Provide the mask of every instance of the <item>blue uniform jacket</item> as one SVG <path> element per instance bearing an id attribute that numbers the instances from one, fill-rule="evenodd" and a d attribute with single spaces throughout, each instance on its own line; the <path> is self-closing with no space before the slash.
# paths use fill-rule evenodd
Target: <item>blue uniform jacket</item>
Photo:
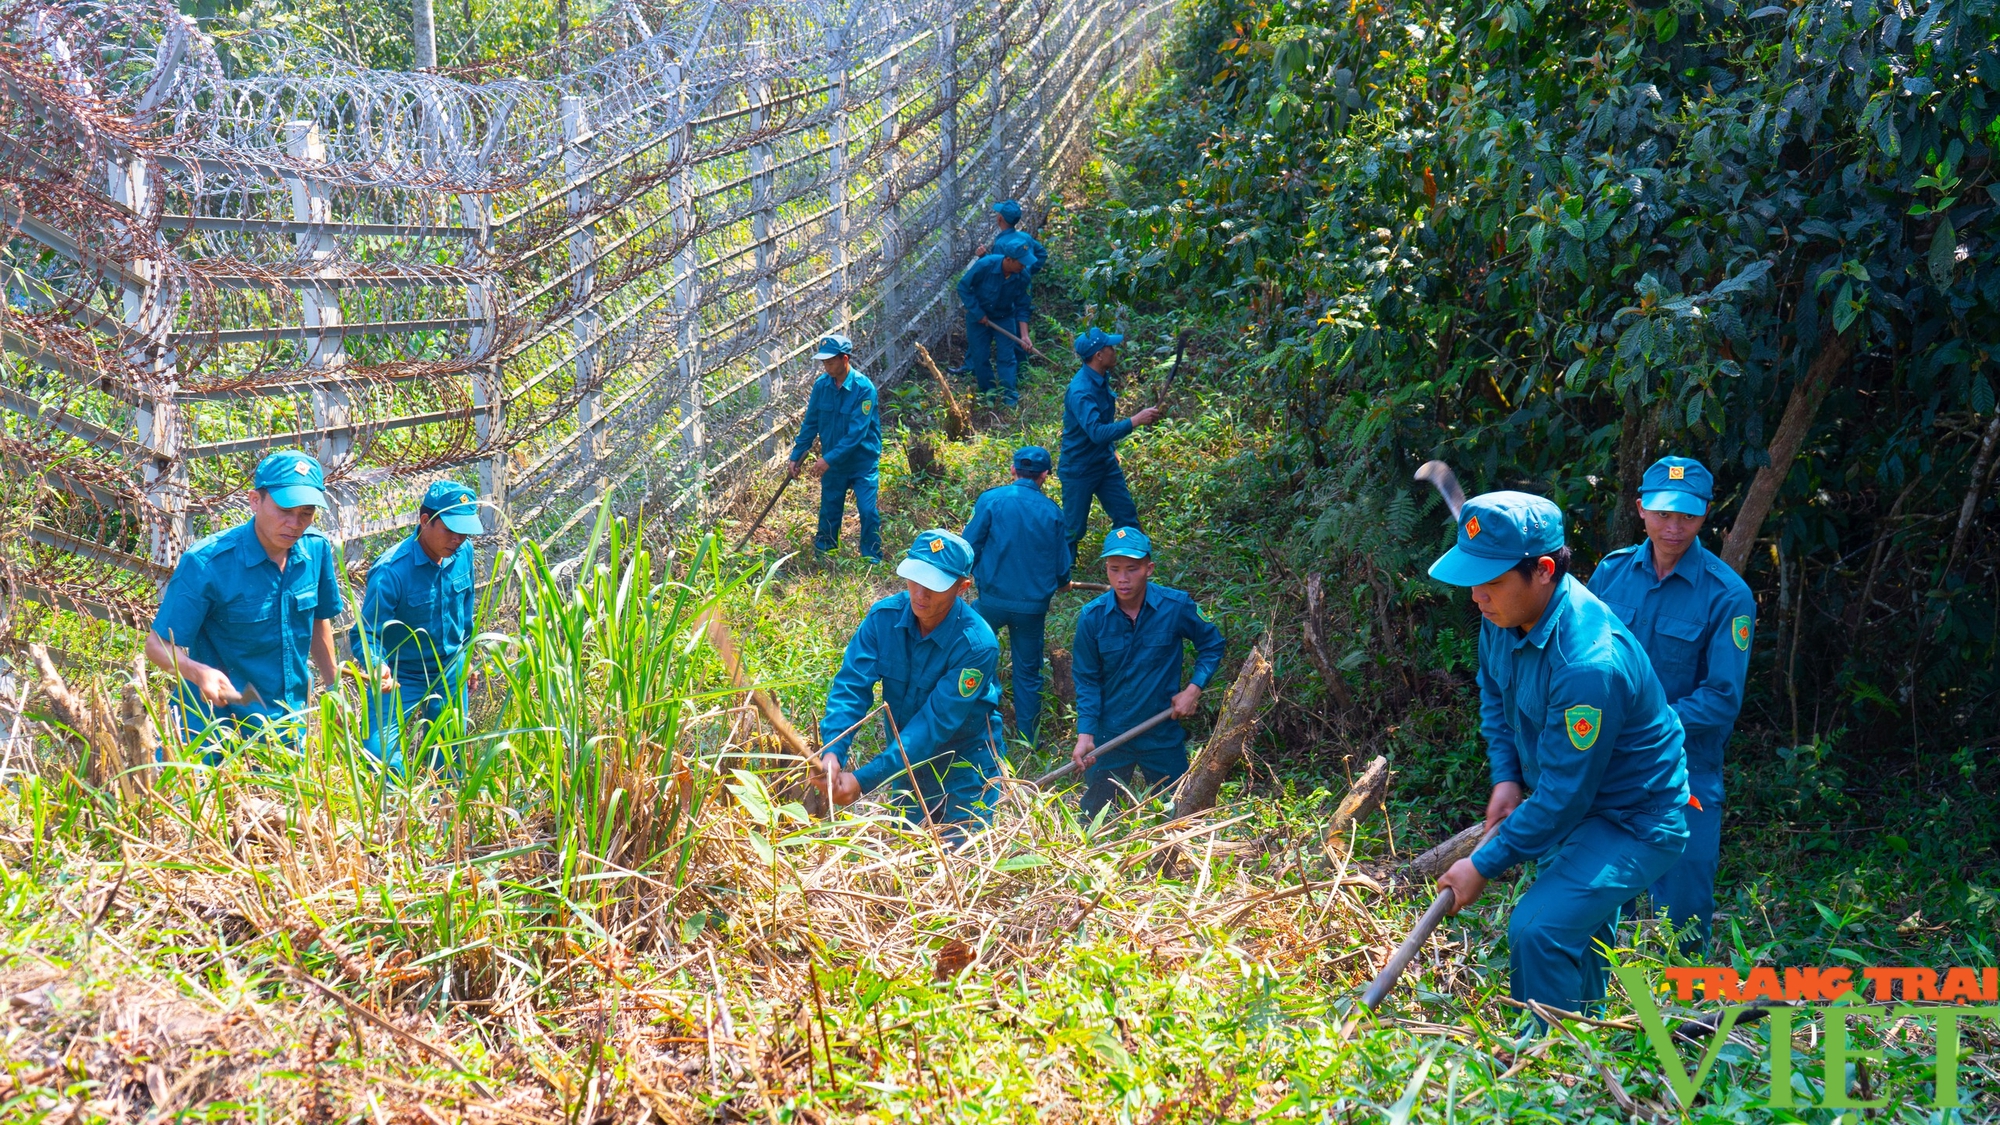
<path id="1" fill-rule="evenodd" d="M 262 701 L 214 709 L 218 717 L 278 716 L 305 708 L 311 683 L 310 648 L 314 622 L 339 616 L 343 609 L 332 542 L 311 528 L 291 548 L 283 572 L 271 561 L 256 537 L 252 521 L 199 540 L 183 554 L 165 589 L 151 629 L 165 641 L 185 647 L 194 659 L 222 670 L 239 691 L 253 686 Z M 190 686 L 183 691 L 183 708 L 208 710 Z M 192 711 L 186 715 L 189 731 L 198 731 L 207 724 Z"/>
<path id="2" fill-rule="evenodd" d="M 1033 318 L 1029 285 L 1030 271 L 1026 268 L 1009 277 L 1002 268 L 1003 256 L 990 253 L 977 261 L 961 275 L 956 287 L 970 324 L 977 323 L 983 318 L 990 319 L 1008 332 L 1018 334 L 1017 322 Z"/>
<path id="3" fill-rule="evenodd" d="M 381 553 L 369 571 L 361 610 L 349 636 L 355 652 L 370 665 L 385 663 L 394 668 L 401 682 L 420 689 L 437 681 L 443 671 L 456 667 L 473 628 L 475 610 L 474 547 L 469 540 L 441 564 L 432 561 L 414 534 Z"/>
<path id="4" fill-rule="evenodd" d="M 1135 621 L 1118 608 L 1115 592 L 1104 593 L 1087 604 L 1079 614 L 1072 651 L 1078 730 L 1102 743 L 1127 731 L 1171 704 L 1172 697 L 1189 682 L 1205 689 L 1221 663 L 1226 640 L 1187 594 L 1149 581 L 1144 603 Z M 1125 746 L 1132 751 L 1175 749 L 1185 744 L 1186 732 L 1177 721 L 1169 720 Z M 1197 658 L 1193 672 L 1183 680 L 1183 641 L 1194 643 Z"/>
<path id="5" fill-rule="evenodd" d="M 1028 243 L 1032 253 L 1032 259 L 1024 263 L 1024 272 L 1031 278 L 1047 262 L 1049 255 L 1046 247 L 1031 235 L 1017 230 L 1013 232 Z"/>
<path id="6" fill-rule="evenodd" d="M 1660 818 L 1686 804 L 1689 795 L 1682 729 L 1641 646 L 1614 613 L 1572 576 L 1565 576 L 1539 623 L 1526 633 L 1482 622 L 1479 649 L 1481 716 L 1493 784 L 1516 781 L 1532 791 L 1471 859 L 1488 879 L 1519 863 L 1549 853 L 1588 815 L 1601 813 L 1644 839 Z"/>
<path id="7" fill-rule="evenodd" d="M 1014 613 L 1046 614 L 1054 592 L 1070 582 L 1072 562 L 1064 537 L 1061 510 L 1033 480 L 1017 479 L 1011 484 L 985 490 L 977 500 L 973 516 L 962 534 L 975 551 L 974 576 L 981 605 Z"/>
<path id="8" fill-rule="evenodd" d="M 1064 480 L 1091 480 L 1107 474 L 1118 465 L 1114 446 L 1134 430 L 1132 420 L 1117 418 L 1116 394 L 1110 388 L 1108 378 L 1085 365 L 1072 379 L 1065 393 L 1064 422 L 1057 476 Z"/>
<path id="9" fill-rule="evenodd" d="M 884 723 L 885 749 L 854 771 L 864 792 L 903 771 L 905 755 L 910 766 L 995 741 L 1000 690 L 996 677 L 999 647 L 995 633 L 961 597 L 929 636 L 922 635 L 905 591 L 874 603 L 845 649 L 843 662 L 830 688 L 820 730 L 823 747 L 846 765 L 855 728 L 874 706 L 874 687 L 879 682 L 888 711 Z"/>
<path id="10" fill-rule="evenodd" d="M 876 386 L 859 369 L 851 368 L 843 383 L 837 385 L 829 374 L 821 374 L 814 383 L 789 459 L 798 462 L 810 451 L 815 437 L 820 441 L 821 455 L 836 474 L 847 475 L 874 470 L 879 462 L 882 445 Z"/>
<path id="11" fill-rule="evenodd" d="M 1743 702 L 1756 612 L 1753 596 L 1745 581 L 1697 541 L 1664 581 L 1655 575 L 1650 541 L 1607 554 L 1590 578 L 1589 589 L 1614 610 L 1644 648 L 1684 729 L 1692 794 L 1706 804 L 1723 799 L 1722 768 L 1725 748 Z"/>

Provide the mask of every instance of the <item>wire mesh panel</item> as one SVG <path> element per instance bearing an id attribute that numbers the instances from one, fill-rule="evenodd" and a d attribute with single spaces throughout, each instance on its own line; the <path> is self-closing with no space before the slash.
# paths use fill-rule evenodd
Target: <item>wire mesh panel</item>
<path id="1" fill-rule="evenodd" d="M 0 471 L 23 546 L 4 561 L 15 593 L 115 621 L 146 621 L 157 584 L 192 540 L 240 520 L 251 468 L 271 448 L 304 447 L 325 462 L 333 508 L 323 526 L 356 559 L 410 523 L 417 494 L 440 475 L 474 481 L 512 532 L 555 540 L 577 531 L 598 500 L 696 520 L 716 490 L 778 454 L 815 374 L 809 352 L 830 329 L 856 337 L 858 366 L 884 383 L 900 377 L 914 341 L 936 342 L 954 314 L 953 280 L 985 237 L 992 198 L 1036 198 L 1083 160 L 1091 101 L 1131 72 L 1171 11 L 1166 0 L 1044 0 L 991 6 L 962 0 L 624 5 L 572 41 L 562 58 L 598 61 L 576 72 L 485 81 L 357 70 L 280 38 L 231 40 L 225 56 L 169 3 L 0 2 L 0 211 L 8 298 L 0 320 Z"/>

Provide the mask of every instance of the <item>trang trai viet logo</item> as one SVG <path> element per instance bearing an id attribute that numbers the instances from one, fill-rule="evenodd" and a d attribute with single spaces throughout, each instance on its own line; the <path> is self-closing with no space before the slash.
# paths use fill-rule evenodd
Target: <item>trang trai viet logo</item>
<path id="1" fill-rule="evenodd" d="M 1768 1052 L 1768 1107 L 1856 1109 L 1888 1105 L 1888 1097 L 1861 1097 L 1848 1088 L 1849 1067 L 1883 1060 L 1882 1028 L 1893 1021 L 1915 1021 L 1935 1039 L 1933 1109 L 1962 1108 L 1958 1087 L 1962 1020 L 1980 1019 L 2000 1026 L 2000 968 L 1849 967 L 1752 967 L 1746 975 L 1733 968 L 1679 966 L 1658 970 L 1625 964 L 1613 967 L 1668 1081 L 1683 1106 L 1691 1108 L 1737 1024 L 1764 1018 L 1769 1033 L 1761 1049 L 1778 1044 L 1790 1047 Z M 1655 994 L 1671 991 L 1681 1003 L 1719 1003 L 1727 1006 L 1703 1015 L 1702 1035 L 1692 1036 L 1660 1012 Z M 1691 1076 L 1681 1051 L 1702 1052 Z M 1808 1033 L 1818 1052 L 1801 1049 L 1796 1036 Z M 1816 1085 L 1821 1095 L 1816 1103 L 1809 1093 Z M 1806 1081 L 1794 1084 L 1795 1071 Z"/>

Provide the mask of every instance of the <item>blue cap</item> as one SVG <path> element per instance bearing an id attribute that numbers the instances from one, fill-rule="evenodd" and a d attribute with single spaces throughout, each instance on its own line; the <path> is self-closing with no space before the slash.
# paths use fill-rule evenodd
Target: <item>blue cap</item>
<path id="1" fill-rule="evenodd" d="M 1150 557 L 1151 547 L 1149 538 L 1138 528 L 1127 526 L 1116 528 L 1106 535 L 1099 558 L 1124 557 L 1142 559 Z"/>
<path id="2" fill-rule="evenodd" d="M 1079 358 L 1086 362 L 1100 350 L 1105 347 L 1116 347 L 1123 344 L 1125 336 L 1104 332 L 1101 328 L 1091 327 L 1075 340 L 1074 349 Z"/>
<path id="3" fill-rule="evenodd" d="M 1669 456 L 1661 458 L 1645 471 L 1640 490 L 1641 506 L 1649 510 L 1681 513 L 1697 516 L 1705 515 L 1709 503 L 1713 498 L 1713 476 L 1700 462 L 1689 458 Z"/>
<path id="4" fill-rule="evenodd" d="M 935 592 L 943 592 L 971 574 L 974 558 L 973 548 L 966 540 L 948 530 L 932 529 L 918 534 L 896 571 L 899 576 L 909 579 Z"/>
<path id="5" fill-rule="evenodd" d="M 1052 467 L 1052 459 L 1048 450 L 1041 446 L 1029 445 L 1016 450 L 1013 455 L 1013 466 L 1018 472 L 1032 474 L 1049 472 Z"/>
<path id="6" fill-rule="evenodd" d="M 1008 232 L 998 236 L 993 240 L 991 252 L 1024 264 L 1029 263 L 1032 253 L 1032 244 L 1026 235 L 1015 232 Z"/>
<path id="7" fill-rule="evenodd" d="M 854 344 L 850 338 L 836 333 L 826 335 L 822 340 L 814 357 L 818 361 L 851 354 Z"/>
<path id="8" fill-rule="evenodd" d="M 259 462 L 254 473 L 253 486 L 266 491 L 272 502 L 283 509 L 308 505 L 321 508 L 327 507 L 324 473 L 321 464 L 313 457 L 297 450 L 282 450 L 268 455 Z"/>
<path id="9" fill-rule="evenodd" d="M 421 502 L 421 507 L 437 513 L 444 526 L 452 532 L 464 535 L 482 535 L 486 530 L 479 514 L 477 496 L 471 488 L 455 480 L 440 480 L 430 485 Z"/>
<path id="10" fill-rule="evenodd" d="M 1431 578 L 1455 586 L 1475 586 L 1492 580 L 1522 561 L 1549 555 L 1564 547 L 1564 523 L 1560 508 L 1545 498 L 1515 491 L 1497 491 L 1468 499 L 1459 514 L 1457 543 L 1428 569 Z"/>
<path id="11" fill-rule="evenodd" d="M 1022 217 L 1023 211 L 1021 205 L 1015 200 L 1009 199 L 992 204 L 992 211 L 1011 224 L 1018 223 Z"/>

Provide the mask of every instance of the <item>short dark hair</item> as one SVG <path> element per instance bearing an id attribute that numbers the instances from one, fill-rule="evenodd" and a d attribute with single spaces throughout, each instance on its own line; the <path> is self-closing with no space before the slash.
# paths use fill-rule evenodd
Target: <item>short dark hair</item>
<path id="1" fill-rule="evenodd" d="M 437 517 L 439 513 L 437 511 L 425 506 L 420 506 L 419 513 L 419 520 L 420 524 Z"/>
<path id="2" fill-rule="evenodd" d="M 1568 574 L 1572 561 L 1572 550 L 1566 545 L 1551 552 L 1522 560 L 1511 569 L 1532 582 L 1537 573 L 1539 560 L 1544 557 L 1550 558 L 1554 564 L 1553 580 L 1559 582 Z"/>

